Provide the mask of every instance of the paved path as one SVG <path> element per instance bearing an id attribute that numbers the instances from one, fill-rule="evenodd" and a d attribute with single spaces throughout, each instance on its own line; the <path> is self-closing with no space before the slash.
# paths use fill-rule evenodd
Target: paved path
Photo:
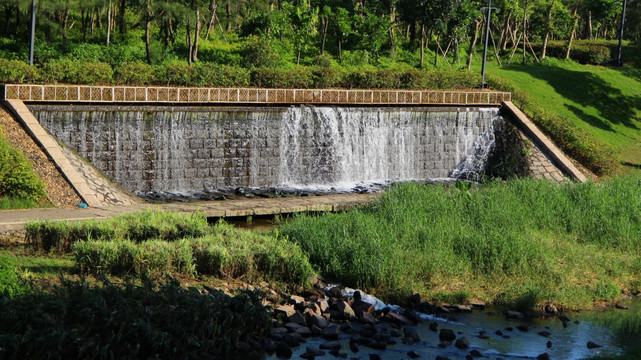
<path id="1" fill-rule="evenodd" d="M 263 198 L 219 201 L 208 201 L 188 203 L 152 204 L 135 204 L 127 206 L 119 206 L 98 208 L 90 207 L 84 209 L 78 208 L 55 208 L 12 210 L 0 210 L 0 232 L 16 230 L 21 230 L 27 222 L 37 220 L 62 220 L 75 221 L 93 219 L 106 219 L 118 215 L 151 209 L 187 212 L 199 211 L 209 217 L 223 217 L 267 215 L 312 211 L 339 211 L 365 204 L 380 196 L 380 194 L 339 194 L 333 195 L 306 197 Z"/>

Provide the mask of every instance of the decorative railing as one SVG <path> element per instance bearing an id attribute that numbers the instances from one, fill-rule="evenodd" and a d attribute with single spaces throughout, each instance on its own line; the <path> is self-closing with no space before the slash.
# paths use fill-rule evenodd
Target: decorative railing
<path id="1" fill-rule="evenodd" d="M 277 89 L 255 88 L 200 88 L 154 87 L 105 86 L 54 85 L 7 84 L 0 86 L 0 100 L 16 99 L 29 102 L 78 102 L 101 103 L 193 103 L 204 104 L 225 103 L 248 104 L 258 103 L 263 104 L 338 104 L 425 105 L 465 105 L 488 106 L 500 105 L 504 101 L 511 101 L 511 94 L 506 92 L 482 91 L 442 91 L 420 90 L 351 90 L 329 89 Z"/>

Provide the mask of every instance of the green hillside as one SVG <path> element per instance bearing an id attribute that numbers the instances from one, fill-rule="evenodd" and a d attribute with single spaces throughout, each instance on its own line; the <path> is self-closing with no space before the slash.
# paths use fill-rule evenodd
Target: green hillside
<path id="1" fill-rule="evenodd" d="M 641 79 L 636 72 L 629 68 L 619 68 L 577 64 L 570 61 L 546 60 L 545 64 L 532 64 L 503 66 L 489 65 L 488 73 L 507 80 L 528 94 L 537 103 L 547 111 L 566 119 L 573 125 L 583 130 L 593 137 L 610 146 L 621 161 L 623 172 L 637 171 L 641 166 Z"/>

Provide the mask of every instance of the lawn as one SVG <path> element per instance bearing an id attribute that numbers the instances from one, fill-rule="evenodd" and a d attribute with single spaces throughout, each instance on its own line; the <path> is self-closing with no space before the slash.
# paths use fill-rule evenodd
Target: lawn
<path id="1" fill-rule="evenodd" d="M 500 67 L 493 64 L 488 65 L 488 73 L 509 80 L 517 87 L 525 91 L 542 106 L 547 110 L 567 119 L 574 125 L 611 147 L 618 155 L 625 172 L 639 172 L 641 165 L 641 79 L 633 68 L 619 68 L 585 65 L 581 65 L 570 61 L 546 60 L 546 64 L 513 64 L 509 66 Z"/>

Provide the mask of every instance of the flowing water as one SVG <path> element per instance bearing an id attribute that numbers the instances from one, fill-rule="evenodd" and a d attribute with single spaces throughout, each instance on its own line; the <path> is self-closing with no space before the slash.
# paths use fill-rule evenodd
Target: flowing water
<path id="1" fill-rule="evenodd" d="M 186 195 L 241 188 L 261 190 L 267 188 L 337 192 L 354 190 L 367 191 L 379 189 L 390 182 L 455 177 L 478 178 L 494 145 L 494 125 L 503 121 L 497 108 L 425 108 L 306 106 L 274 107 L 178 107 L 31 105 L 31 109 L 42 125 L 58 139 L 86 158 L 100 170 L 131 191 L 141 194 L 169 194 Z"/>
<path id="2" fill-rule="evenodd" d="M 411 345 L 403 344 L 402 337 L 396 339 L 397 344 L 391 345 L 385 350 L 375 350 L 362 345 L 357 353 L 352 352 L 349 347 L 350 335 L 342 332 L 339 339 L 343 345 L 341 351 L 350 359 L 370 359 L 369 354 L 377 354 L 383 359 L 409 359 L 407 352 L 414 350 L 424 359 L 433 359 L 439 355 L 448 357 L 453 360 L 466 358 L 473 349 L 479 351 L 485 359 L 534 359 L 541 354 L 548 353 L 551 359 L 560 360 L 573 360 L 584 359 L 596 356 L 610 356 L 621 355 L 629 351 L 641 352 L 641 302 L 637 300 L 626 303 L 628 310 L 611 309 L 603 311 L 594 311 L 566 314 L 570 319 L 566 328 L 557 317 L 518 320 L 506 318 L 501 309 L 496 308 L 468 313 L 455 313 L 435 315 L 422 315 L 424 321 L 415 327 L 422 341 Z M 429 324 L 434 322 L 438 323 L 438 329 L 446 328 L 453 330 L 458 338 L 465 337 L 470 341 L 470 349 L 460 350 L 452 344 L 441 348 L 438 333 L 429 329 Z M 307 346 L 317 347 L 326 341 L 320 338 L 308 338 L 306 342 L 294 350 L 293 359 L 305 353 Z M 378 310 L 387 305 L 372 297 L 365 295 L 363 300 L 374 304 Z M 587 341 L 592 341 L 602 346 L 596 349 L 587 349 Z M 336 359 L 326 351 L 326 355 L 315 359 Z M 517 325 L 527 325 L 527 331 L 517 330 Z M 483 330 L 487 335 L 486 339 L 478 336 Z M 541 336 L 541 332 L 549 332 L 549 337 Z M 353 289 L 346 289 L 348 297 Z M 550 341 L 551 347 L 546 344 Z"/>

